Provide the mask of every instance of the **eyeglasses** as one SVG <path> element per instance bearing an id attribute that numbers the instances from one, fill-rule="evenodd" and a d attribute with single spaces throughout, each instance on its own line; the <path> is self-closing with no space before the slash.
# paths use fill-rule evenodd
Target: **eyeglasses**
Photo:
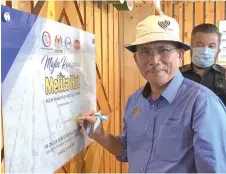
<path id="1" fill-rule="evenodd" d="M 157 47 L 155 48 L 151 48 L 153 49 L 148 48 L 142 49 L 137 52 L 139 56 L 139 57 L 144 58 L 151 56 L 156 55 L 156 54 L 162 57 L 168 56 L 171 51 L 179 48 L 169 48 Z"/>

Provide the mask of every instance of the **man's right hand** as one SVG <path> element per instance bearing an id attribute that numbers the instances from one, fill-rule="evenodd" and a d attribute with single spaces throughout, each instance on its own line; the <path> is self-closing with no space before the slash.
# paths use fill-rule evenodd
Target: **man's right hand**
<path id="1" fill-rule="evenodd" d="M 88 123 L 91 124 L 91 128 L 88 135 L 91 139 L 93 139 L 97 141 L 101 140 L 100 139 L 104 134 L 103 126 L 102 124 L 102 120 L 101 122 L 94 132 L 93 128 L 96 121 L 96 117 L 95 119 L 92 115 L 96 114 L 95 113 L 95 112 L 91 110 L 91 111 L 88 112 L 82 115 L 84 118 L 85 116 L 85 120 L 78 120 L 78 123 L 81 128 L 80 131 L 84 136 L 86 133 L 85 129 L 87 128 Z"/>

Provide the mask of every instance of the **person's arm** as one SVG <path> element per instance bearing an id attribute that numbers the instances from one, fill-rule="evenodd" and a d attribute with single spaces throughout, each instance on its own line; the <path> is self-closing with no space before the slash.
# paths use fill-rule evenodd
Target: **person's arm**
<path id="1" fill-rule="evenodd" d="M 93 130 L 93 125 L 94 125 L 96 121 L 97 120 L 90 115 L 94 115 L 94 111 L 90 111 L 82 116 L 86 117 L 85 118 L 85 122 L 84 120 L 79 120 L 79 122 L 78 122 L 81 128 L 80 131 L 84 136 L 87 136 L 85 131 L 87 123 L 90 123 L 91 125 L 91 129 L 89 132 L 88 136 L 96 141 L 105 148 L 111 153 L 117 157 L 119 157 L 123 156 L 125 149 L 125 144 L 122 137 L 117 137 L 104 131 L 102 123 L 102 121 L 95 131 L 94 133 Z"/>
<path id="2" fill-rule="evenodd" d="M 205 96 L 203 95 L 198 98 L 195 103 L 195 108 L 193 114 L 193 121 L 192 126 L 194 133 L 194 137 L 193 141 L 195 162 L 196 168 L 198 173 L 207 173 L 226 172 L 226 110 L 221 100 L 217 97 L 212 94 L 211 95 Z"/>
<path id="3" fill-rule="evenodd" d="M 104 132 L 103 136 L 102 136 L 97 139 L 95 139 L 96 141 L 111 153 L 117 157 L 122 156 L 124 152 L 124 145 L 123 141 L 119 138 L 111 134 L 109 134 L 105 132 Z"/>

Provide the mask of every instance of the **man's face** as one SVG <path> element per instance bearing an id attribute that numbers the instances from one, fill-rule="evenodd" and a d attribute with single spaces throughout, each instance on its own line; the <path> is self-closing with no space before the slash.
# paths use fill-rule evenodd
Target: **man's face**
<path id="1" fill-rule="evenodd" d="M 184 54 L 184 50 L 178 49 L 177 50 L 176 44 L 169 42 L 157 42 L 153 43 L 149 43 L 137 46 L 137 52 L 135 55 L 135 60 L 142 76 L 151 84 L 155 85 L 160 86 L 167 84 L 174 76 L 177 72 L 179 68 L 180 61 L 182 60 Z"/>
<path id="2" fill-rule="evenodd" d="M 207 47 L 211 49 L 216 49 L 217 53 L 215 57 L 215 59 L 217 58 L 219 51 L 220 53 L 220 48 L 219 48 L 220 46 L 218 40 L 218 35 L 215 33 L 207 33 L 197 32 L 193 38 L 192 44 L 192 48 Z"/>

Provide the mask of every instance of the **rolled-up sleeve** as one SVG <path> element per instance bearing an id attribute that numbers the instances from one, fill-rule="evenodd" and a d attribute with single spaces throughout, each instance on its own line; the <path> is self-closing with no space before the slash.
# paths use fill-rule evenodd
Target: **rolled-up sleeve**
<path id="1" fill-rule="evenodd" d="M 194 133 L 193 145 L 194 145 L 195 164 L 198 173 L 217 173 L 226 172 L 226 109 L 222 101 L 217 97 L 213 95 L 206 96 L 202 95 L 195 101 L 195 108 L 193 118 L 193 122 L 192 126 Z"/>

